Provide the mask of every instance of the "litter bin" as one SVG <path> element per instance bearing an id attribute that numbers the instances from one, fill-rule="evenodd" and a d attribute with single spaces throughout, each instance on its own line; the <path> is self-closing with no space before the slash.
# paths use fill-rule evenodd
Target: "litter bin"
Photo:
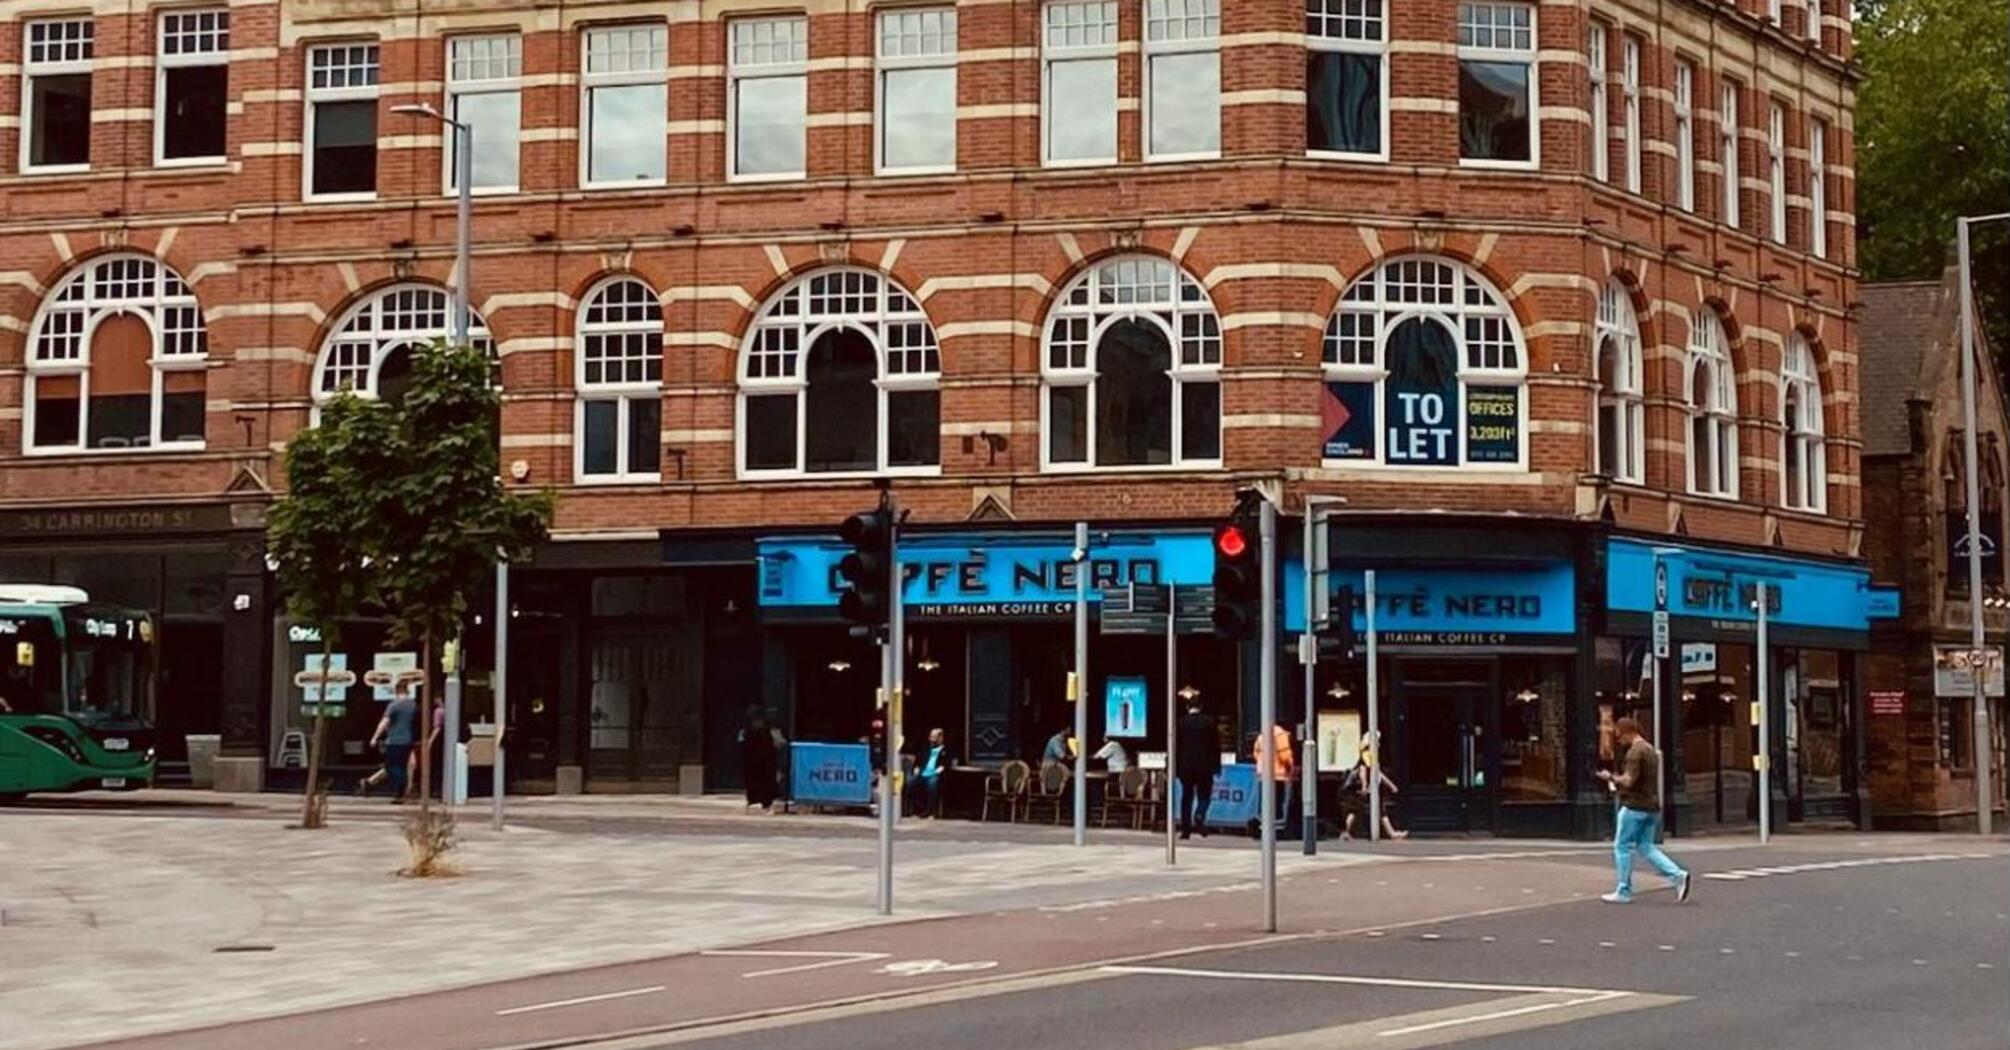
<path id="1" fill-rule="evenodd" d="M 195 788 L 212 788 L 214 784 L 215 761 L 220 750 L 221 736 L 214 734 L 189 734 L 185 736 L 191 782 Z"/>

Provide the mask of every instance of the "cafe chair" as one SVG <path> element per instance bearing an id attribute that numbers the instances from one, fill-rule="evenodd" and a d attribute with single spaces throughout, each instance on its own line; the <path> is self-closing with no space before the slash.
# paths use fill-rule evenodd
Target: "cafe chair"
<path id="1" fill-rule="evenodd" d="M 980 819 L 988 821 L 993 801 L 1003 802 L 1009 822 L 1018 820 L 1020 807 L 1027 802 L 1027 791 L 1031 776 L 1030 767 L 1024 761 L 1014 760 L 1003 764 L 997 773 L 987 776 L 985 781 L 983 805 Z"/>
<path id="2" fill-rule="evenodd" d="M 1133 830 L 1137 830 L 1141 825 L 1141 818 L 1148 801 L 1148 786 L 1144 770 L 1133 767 L 1125 770 L 1117 775 L 1114 781 L 1105 786 L 1101 816 L 1101 826 L 1108 828 L 1113 808 L 1128 812 Z"/>
<path id="3" fill-rule="evenodd" d="M 1058 762 L 1043 763 L 1038 780 L 1029 792 L 1026 801 L 1028 819 L 1032 820 L 1040 807 L 1051 807 L 1053 823 L 1057 825 L 1061 822 L 1062 804 L 1067 797 L 1071 776 L 1070 767 Z"/>

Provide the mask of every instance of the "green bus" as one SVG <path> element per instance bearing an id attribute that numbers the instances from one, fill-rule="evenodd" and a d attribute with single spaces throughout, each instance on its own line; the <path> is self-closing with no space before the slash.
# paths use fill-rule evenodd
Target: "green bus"
<path id="1" fill-rule="evenodd" d="M 155 751 L 150 714 L 154 630 L 151 618 L 142 611 L 91 602 L 84 590 L 59 586 L 0 584 L 0 801 L 16 801 L 30 792 L 64 792 L 95 789 L 134 790 L 150 785 L 155 775 Z"/>

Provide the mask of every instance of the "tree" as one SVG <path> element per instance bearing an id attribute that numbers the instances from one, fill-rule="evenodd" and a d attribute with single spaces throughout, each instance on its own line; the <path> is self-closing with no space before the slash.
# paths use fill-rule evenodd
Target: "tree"
<path id="1" fill-rule="evenodd" d="M 396 411 L 397 470 L 383 479 L 382 500 L 375 504 L 384 540 L 380 587 L 392 639 L 421 642 L 427 701 L 421 709 L 422 734 L 430 733 L 436 692 L 432 687 L 439 643 L 457 638 L 477 595 L 491 578 L 498 559 L 521 560 L 545 536 L 552 505 L 548 492 L 527 496 L 510 492 L 500 478 L 497 422 L 501 406 L 490 357 L 477 347 L 437 344 L 414 355 L 410 385 Z M 422 748 L 420 762 L 421 811 L 408 835 L 414 843 L 416 873 L 425 874 L 430 857 L 422 842 L 441 843 L 444 832 L 431 815 L 429 749 Z"/>
<path id="2" fill-rule="evenodd" d="M 1858 56 L 1865 73 L 1857 116 L 1861 265 L 1872 280 L 1937 279 L 1951 259 L 1956 217 L 2010 211 L 2010 0 L 1858 0 Z M 1974 278 L 1980 316 L 1998 355 L 2010 355 L 2010 228 L 1998 224 L 1975 228 Z"/>
<path id="3" fill-rule="evenodd" d="M 315 630 L 322 645 L 322 704 L 317 706 L 313 721 L 301 827 L 322 827 L 326 788 L 321 782 L 327 692 L 326 672 L 344 622 L 364 615 L 377 604 L 377 579 L 373 562 L 383 550 L 375 485 L 396 469 L 396 422 L 390 407 L 344 394 L 324 407 L 319 424 L 292 439 L 286 453 L 287 491 L 269 515 L 266 549 L 277 565 L 277 579 L 293 623 Z"/>

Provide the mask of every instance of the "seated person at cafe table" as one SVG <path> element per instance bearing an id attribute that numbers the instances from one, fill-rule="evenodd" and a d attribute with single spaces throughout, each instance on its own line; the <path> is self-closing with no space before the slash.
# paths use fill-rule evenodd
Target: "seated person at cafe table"
<path id="1" fill-rule="evenodd" d="M 909 787 L 909 812 L 919 816 L 935 817 L 940 816 L 942 776 L 955 762 L 946 744 L 944 729 L 934 728 L 929 731 L 928 743 Z"/>
<path id="2" fill-rule="evenodd" d="M 1121 774 L 1130 767 L 1130 758 L 1122 744 L 1114 738 L 1106 738 L 1105 744 L 1091 757 L 1105 762 L 1108 772 L 1112 774 Z"/>
<path id="3" fill-rule="evenodd" d="M 1067 763 L 1073 759 L 1077 750 L 1077 742 L 1073 737 L 1069 729 L 1063 728 L 1051 736 L 1047 741 L 1043 750 L 1042 761 L 1043 766 L 1050 763 Z"/>

